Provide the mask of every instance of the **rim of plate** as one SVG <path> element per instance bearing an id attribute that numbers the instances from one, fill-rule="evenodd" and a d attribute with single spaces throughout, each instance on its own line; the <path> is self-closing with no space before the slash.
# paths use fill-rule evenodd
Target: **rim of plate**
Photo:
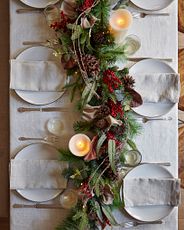
<path id="1" fill-rule="evenodd" d="M 123 207 L 124 211 L 130 216 L 136 220 L 141 221 L 146 223 L 151 221 L 144 221 L 140 219 L 133 216 L 132 215 L 125 207 Z M 157 165 L 155 166 L 163 169 L 173 178 L 174 178 L 174 177 L 171 172 L 164 167 L 159 165 Z M 164 215 L 164 216 L 159 218 L 156 220 L 154 221 L 157 221 L 161 220 L 165 218 L 173 211 L 174 207 L 172 207 L 168 214 Z M 143 165 L 147 165 L 152 163 L 145 163 L 143 164 L 141 165 L 141 164 L 135 167 L 126 174 L 124 178 L 124 180 L 126 176 L 131 173 L 132 170 L 134 169 Z M 123 194 L 123 182 L 122 185 L 120 189 L 121 198 L 122 200 Z M 154 165 L 153 163 L 152 165 Z"/>
<path id="2" fill-rule="evenodd" d="M 30 0 L 20 0 L 21 2 L 28 6 L 35 8 L 39 8 L 40 9 L 45 8 L 49 5 L 55 4 L 59 2 L 61 0 L 49 0 L 51 1 L 46 4 L 41 6 L 34 5 L 36 4 L 32 3 L 34 4 L 30 3 L 29 4 Z"/>
<path id="3" fill-rule="evenodd" d="M 158 63 L 162 63 L 168 66 L 173 72 L 173 73 L 177 73 L 176 72 L 173 68 L 174 67 L 172 67 L 168 64 L 163 61 L 156 59 L 152 58 L 149 58 L 142 60 L 134 64 L 130 67 L 130 71 L 132 67 L 137 64 L 140 63 L 147 61 L 153 61 Z M 150 118 L 151 118 L 163 116 L 170 112 L 175 105 L 177 103 L 171 103 L 172 106 L 171 107 L 167 113 L 159 114 L 151 116 L 147 116 L 145 117 Z M 134 110 L 134 108 L 132 108 L 130 109 L 138 115 L 143 116 L 144 116 L 146 115 L 144 115 L 139 113 Z M 139 107 L 135 107 L 135 109 L 137 108 Z"/>
<path id="4" fill-rule="evenodd" d="M 138 5 L 135 3 L 134 4 L 134 0 L 130 0 L 134 5 L 141 9 L 149 11 L 157 11 L 162 10 L 168 7 L 174 0 L 173 0 L 166 6 L 165 6 L 158 8 L 152 10 L 152 9 L 143 8 Z"/>
<path id="5" fill-rule="evenodd" d="M 19 92 L 18 90 L 14 90 L 14 91 L 17 95 L 19 97 L 24 101 L 27 103 L 28 103 L 35 106 L 42 106 L 49 105 L 57 101 L 63 96 L 66 91 L 65 89 L 60 93 L 62 93 L 58 98 L 53 100 L 53 101 L 46 103 L 40 103 L 42 104 L 37 103 L 37 104 L 29 102 L 21 96 L 20 96 L 18 92 Z M 16 60 L 20 54 L 21 55 L 24 51 L 34 48 L 41 47 L 51 49 L 53 49 L 49 47 L 37 46 L 30 46 L 32 47 L 28 47 L 23 50 L 19 52 L 15 58 Z M 66 81 L 65 79 L 66 83 L 67 83 L 69 79 L 69 76 L 66 76 Z"/>
<path id="6" fill-rule="evenodd" d="M 33 145 L 39 145 L 41 144 L 46 145 L 50 147 L 52 147 L 57 150 L 57 148 L 53 147 L 55 146 L 47 143 L 39 142 L 37 143 L 31 143 L 23 147 L 18 151 L 13 159 L 16 159 L 17 156 L 22 150 L 27 148 Z M 54 199 L 62 193 L 65 189 L 64 189 L 62 190 L 61 190 L 51 198 L 41 201 L 42 202 L 46 202 Z M 33 201 L 33 200 L 26 197 L 21 194 L 21 190 L 19 189 L 14 190 L 25 199 L 32 202 L 39 202 L 37 201 Z"/>

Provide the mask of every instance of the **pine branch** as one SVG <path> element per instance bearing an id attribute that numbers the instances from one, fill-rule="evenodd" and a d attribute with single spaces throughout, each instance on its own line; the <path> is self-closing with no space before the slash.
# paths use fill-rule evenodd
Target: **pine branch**
<path id="1" fill-rule="evenodd" d="M 79 230 L 78 226 L 78 222 L 77 222 L 74 220 L 73 219 L 74 214 L 75 216 L 76 211 L 74 208 L 69 215 L 56 229 L 57 230 Z"/>
<path id="2" fill-rule="evenodd" d="M 109 20 L 109 16 L 110 8 L 109 1 L 107 0 L 101 0 L 97 6 L 92 10 L 92 14 L 100 20 L 100 22 L 101 23 L 97 24 L 98 29 L 99 27 L 102 28 L 107 28 L 109 23 L 108 18 Z"/>
<path id="3" fill-rule="evenodd" d="M 140 124 L 135 120 L 135 117 L 134 119 L 132 115 L 129 111 L 127 118 L 128 133 L 128 137 L 129 139 L 133 139 L 136 135 L 140 134 L 142 128 Z"/>
<path id="4" fill-rule="evenodd" d="M 78 121 L 74 123 L 73 127 L 75 132 L 86 132 L 90 130 L 93 126 L 94 125 L 90 122 L 86 121 Z"/>
<path id="5" fill-rule="evenodd" d="M 81 159 L 75 156 L 68 150 L 63 149 L 59 149 L 60 157 L 59 156 L 60 161 L 64 161 L 71 162 L 81 161 Z"/>
<path id="6" fill-rule="evenodd" d="M 97 54 L 99 59 L 100 59 L 101 65 L 101 67 L 103 67 L 108 64 L 113 64 L 117 61 L 120 60 L 124 61 L 126 59 L 125 50 L 124 52 L 125 48 L 124 46 L 115 45 L 117 46 L 112 45 L 114 46 L 104 46 L 98 50 Z"/>

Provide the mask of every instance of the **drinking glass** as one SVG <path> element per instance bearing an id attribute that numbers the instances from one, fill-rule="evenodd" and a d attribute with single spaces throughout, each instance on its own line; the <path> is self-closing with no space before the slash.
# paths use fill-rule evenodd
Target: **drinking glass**
<path id="1" fill-rule="evenodd" d="M 63 208 L 67 209 L 71 209 L 71 208 L 75 207 L 78 201 L 78 195 L 77 191 L 76 191 L 73 189 L 66 189 L 60 196 L 60 203 Z"/>
<path id="2" fill-rule="evenodd" d="M 137 150 L 128 150 L 124 152 L 124 166 L 130 167 L 134 167 L 138 165 L 138 163 L 139 165 L 142 159 L 142 156 L 140 152 Z"/>
<path id="3" fill-rule="evenodd" d="M 128 56 L 130 56 L 134 54 L 138 51 L 141 46 L 141 42 L 139 37 L 135 35 L 128 35 L 125 39 L 123 43 L 125 46 L 125 54 Z"/>
<path id="4" fill-rule="evenodd" d="M 54 5 L 48 5 L 44 10 L 44 14 L 47 22 L 49 26 L 54 23 L 59 21 L 60 17 L 60 12 L 58 8 Z"/>

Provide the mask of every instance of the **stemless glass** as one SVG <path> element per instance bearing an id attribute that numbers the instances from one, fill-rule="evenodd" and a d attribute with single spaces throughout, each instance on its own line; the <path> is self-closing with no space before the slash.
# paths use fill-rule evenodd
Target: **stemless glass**
<path id="1" fill-rule="evenodd" d="M 62 207 L 66 209 L 70 209 L 76 206 L 76 205 L 78 201 L 78 195 L 77 191 L 76 191 L 73 189 L 67 189 L 61 194 L 60 199 L 60 203 Z"/>
<path id="2" fill-rule="evenodd" d="M 48 120 L 47 124 L 47 128 L 49 132 L 57 136 L 61 136 L 63 135 L 64 127 L 64 122 L 60 119 L 62 118 L 52 118 Z"/>
<path id="3" fill-rule="evenodd" d="M 128 150 L 124 152 L 124 166 L 130 167 L 134 167 L 138 165 L 138 163 L 139 165 L 142 159 L 142 156 L 140 152 L 137 150 Z"/>
<path id="4" fill-rule="evenodd" d="M 141 41 L 139 37 L 135 35 L 128 35 L 125 39 L 123 43 L 125 46 L 125 54 L 128 56 L 130 56 L 134 54 L 138 51 L 141 46 Z"/>
<path id="5" fill-rule="evenodd" d="M 54 5 L 48 5 L 44 10 L 44 14 L 47 22 L 49 26 L 55 22 L 58 22 L 60 18 L 60 12 L 58 8 Z"/>

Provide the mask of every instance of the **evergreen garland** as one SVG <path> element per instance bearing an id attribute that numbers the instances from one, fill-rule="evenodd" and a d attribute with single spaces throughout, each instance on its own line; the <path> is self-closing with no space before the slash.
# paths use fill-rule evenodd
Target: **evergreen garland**
<path id="1" fill-rule="evenodd" d="M 115 44 L 113 35 L 109 29 L 110 0 L 77 0 L 75 1 L 67 1 L 70 10 L 61 11 L 61 20 L 50 26 L 56 31 L 57 41 L 51 42 L 51 46 L 55 49 L 55 54 L 60 57 L 68 75 L 72 77 L 72 81 L 64 87 L 71 90 L 71 100 L 74 100 L 76 92 L 80 94 L 80 98 L 77 104 L 77 108 L 81 113 L 83 119 L 74 123 L 74 128 L 75 132 L 91 132 L 93 136 L 90 153 L 84 158 L 75 157 L 69 150 L 59 150 L 60 154 L 60 161 L 69 161 L 69 168 L 65 170 L 63 174 L 67 179 L 72 180 L 79 192 L 79 200 L 77 205 L 72 209 L 68 218 L 57 227 L 57 230 L 88 230 L 103 229 L 108 225 L 118 225 L 112 214 L 113 209 L 123 207 L 123 201 L 120 197 L 120 187 L 122 182 L 119 173 L 124 161 L 124 150 L 138 149 L 133 140 L 140 131 L 140 127 L 132 116 L 131 107 L 133 104 L 140 105 L 142 102 L 140 95 L 133 90 L 134 80 L 129 74 L 128 67 L 121 70 L 114 64 L 118 61 L 122 61 L 126 60 L 124 49 L 124 45 L 119 45 Z"/>

